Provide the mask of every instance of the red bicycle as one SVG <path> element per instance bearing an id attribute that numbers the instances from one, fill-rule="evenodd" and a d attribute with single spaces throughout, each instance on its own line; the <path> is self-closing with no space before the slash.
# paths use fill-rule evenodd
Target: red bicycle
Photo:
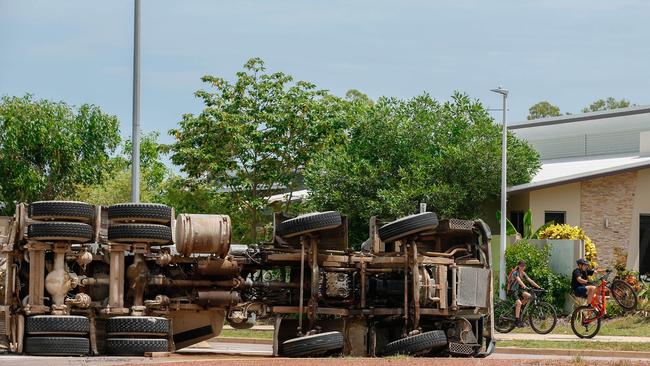
<path id="1" fill-rule="evenodd" d="M 608 269 L 603 275 L 592 283 L 600 283 L 596 289 L 596 294 L 591 304 L 577 307 L 572 313 L 571 322 L 571 328 L 575 335 L 581 338 L 592 338 L 599 332 L 601 325 L 601 320 L 606 314 L 606 289 L 608 289 L 611 295 L 620 306 L 626 310 L 632 310 L 636 308 L 637 302 L 637 297 L 632 287 L 624 281 L 616 279 L 610 283 L 606 282 L 612 270 Z"/>

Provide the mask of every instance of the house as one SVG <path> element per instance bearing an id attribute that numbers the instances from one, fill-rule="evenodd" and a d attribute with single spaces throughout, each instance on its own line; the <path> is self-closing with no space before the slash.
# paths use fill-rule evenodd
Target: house
<path id="1" fill-rule="evenodd" d="M 543 166 L 530 183 L 508 187 L 508 216 L 515 226 L 523 227 L 523 215 L 528 209 L 532 209 L 534 229 L 551 220 L 555 222 L 581 226 L 596 245 L 600 266 L 612 266 L 617 257 L 624 258 L 628 268 L 638 270 L 643 273 L 650 272 L 650 106 L 644 106 L 540 119 L 515 123 L 509 126 L 510 131 L 529 142 L 540 154 Z M 494 222 L 492 228 L 499 228 Z"/>

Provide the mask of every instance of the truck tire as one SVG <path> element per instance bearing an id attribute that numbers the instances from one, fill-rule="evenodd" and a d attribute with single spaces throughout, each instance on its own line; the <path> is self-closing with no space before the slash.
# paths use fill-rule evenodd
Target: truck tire
<path id="1" fill-rule="evenodd" d="M 293 237 L 312 232 L 335 228 L 341 225 L 342 222 L 340 212 L 329 211 L 327 212 L 318 212 L 301 215 L 295 218 L 284 221 L 280 223 L 276 226 L 276 235 L 286 238 Z"/>
<path id="2" fill-rule="evenodd" d="M 292 357 L 315 356 L 342 349 L 344 345 L 343 333 L 337 331 L 333 331 L 291 339 L 282 343 L 282 355 Z"/>
<path id="3" fill-rule="evenodd" d="M 379 228 L 379 233 L 380 239 L 384 242 L 390 242 L 400 238 L 420 232 L 435 229 L 438 225 L 438 218 L 436 214 L 432 212 L 425 212 L 404 217 L 387 224 Z"/>
<path id="4" fill-rule="evenodd" d="M 108 240 L 113 242 L 124 243 L 154 243 L 163 245 L 172 243 L 172 235 L 171 228 L 168 226 L 155 224 L 118 224 L 109 226 L 108 231 Z"/>
<path id="5" fill-rule="evenodd" d="M 28 228 L 28 237 L 33 240 L 42 241 L 67 241 L 80 243 L 84 243 L 93 239 L 93 227 L 85 223 L 63 222 L 39 222 L 30 224 Z"/>
<path id="6" fill-rule="evenodd" d="M 29 217 L 35 220 L 60 221 L 68 221 L 91 222 L 95 216 L 95 208 L 94 206 L 84 202 L 70 201 L 39 201 L 29 204 Z"/>
<path id="7" fill-rule="evenodd" d="M 168 352 L 168 340 L 166 339 L 127 338 L 106 338 L 106 344 L 107 354 L 111 355 L 134 356 L 142 356 L 148 352 Z"/>
<path id="8" fill-rule="evenodd" d="M 119 316 L 107 319 L 106 324 L 106 332 L 109 337 L 117 335 L 133 335 L 160 336 L 167 337 L 170 330 L 170 324 L 168 319 L 162 317 L 144 316 Z"/>
<path id="9" fill-rule="evenodd" d="M 148 203 L 123 203 L 109 206 L 108 211 L 108 218 L 116 222 L 152 223 L 167 224 L 171 223 L 172 211 L 171 207 L 162 204 Z"/>
<path id="10" fill-rule="evenodd" d="M 448 342 L 445 332 L 442 330 L 434 330 L 406 337 L 389 343 L 385 345 L 381 353 L 383 355 L 408 354 L 412 354 L 428 350 L 434 348 L 447 346 Z"/>
<path id="11" fill-rule="evenodd" d="M 74 337 L 26 337 L 24 341 L 24 352 L 31 355 L 42 355 L 65 356 L 80 356 L 87 355 L 90 350 L 90 344 L 88 338 Z"/>
<path id="12" fill-rule="evenodd" d="M 34 316 L 30 316 L 25 319 L 25 333 L 31 335 L 40 334 L 53 335 L 57 334 L 74 335 L 87 335 L 90 331 L 90 319 L 84 316 L 72 315 L 36 315 Z"/>

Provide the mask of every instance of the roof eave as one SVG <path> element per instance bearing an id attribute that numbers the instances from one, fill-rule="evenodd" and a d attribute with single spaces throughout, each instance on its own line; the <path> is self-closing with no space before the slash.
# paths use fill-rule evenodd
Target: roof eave
<path id="1" fill-rule="evenodd" d="M 528 183 L 509 187 L 507 191 L 509 193 L 519 193 L 551 187 L 559 185 L 573 183 L 587 179 L 592 179 L 626 172 L 639 170 L 650 166 L 650 160 L 639 162 L 613 167 L 567 176 L 565 177 L 549 179 L 534 183 Z"/>

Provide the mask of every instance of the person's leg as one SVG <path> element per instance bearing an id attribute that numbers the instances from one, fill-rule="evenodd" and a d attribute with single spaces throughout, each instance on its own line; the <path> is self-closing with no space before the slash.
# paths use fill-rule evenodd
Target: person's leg
<path id="1" fill-rule="evenodd" d="M 525 291 L 522 294 L 522 303 L 523 305 L 527 304 L 531 297 L 531 294 Z"/>
<path id="2" fill-rule="evenodd" d="M 594 298 L 596 287 L 594 286 L 586 286 L 587 292 L 587 303 L 589 306 L 592 302 Z"/>
<path id="3" fill-rule="evenodd" d="M 521 308 L 522 306 L 522 301 L 519 299 L 517 299 L 515 305 L 515 316 L 518 322 L 520 319 Z"/>

